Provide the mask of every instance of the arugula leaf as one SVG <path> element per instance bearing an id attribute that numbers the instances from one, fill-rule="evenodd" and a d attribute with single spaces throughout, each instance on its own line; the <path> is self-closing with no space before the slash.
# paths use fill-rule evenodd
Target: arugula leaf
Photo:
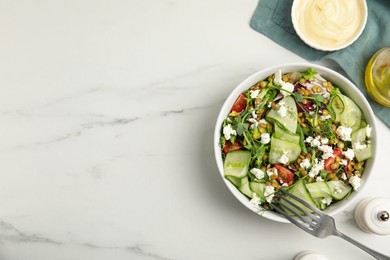
<path id="1" fill-rule="evenodd" d="M 322 126 L 324 134 L 330 139 L 332 139 L 336 138 L 336 136 L 331 126 L 331 124 L 332 123 L 328 122 L 326 123 Z"/>
<path id="2" fill-rule="evenodd" d="M 247 109 L 251 101 L 253 100 L 251 96 L 250 90 L 248 90 L 245 92 L 246 100 L 246 109 Z"/>
<path id="3" fill-rule="evenodd" d="M 257 149 L 254 149 L 255 152 L 253 156 L 252 156 L 254 163 L 254 167 L 260 168 L 262 165 L 263 159 L 263 155 L 264 155 L 266 151 L 266 147 L 265 145 L 261 145 L 263 146 L 257 147 Z M 256 148 L 256 146 L 254 147 Z"/>
<path id="4" fill-rule="evenodd" d="M 331 92 L 330 93 L 331 97 L 333 97 L 335 95 L 340 95 L 341 93 L 339 89 L 336 85 L 333 85 L 333 88 Z"/>
<path id="5" fill-rule="evenodd" d="M 304 98 L 303 95 L 298 93 L 299 92 L 294 92 L 293 95 L 295 98 L 297 102 L 302 102 Z"/>
<path id="6" fill-rule="evenodd" d="M 324 102 L 325 98 L 321 95 L 319 94 L 315 94 L 310 97 L 317 102 L 321 103 Z"/>
<path id="7" fill-rule="evenodd" d="M 327 180 L 327 176 L 329 172 L 330 173 L 329 171 L 325 170 L 321 170 L 320 173 L 320 177 L 325 180 Z"/>
<path id="8" fill-rule="evenodd" d="M 300 136 L 300 139 L 299 144 L 301 148 L 301 150 L 305 153 L 307 153 L 307 150 L 304 142 L 305 138 L 304 140 L 304 134 L 302 129 L 300 125 L 301 124 L 297 124 L 297 134 L 301 135 Z"/>
<path id="9" fill-rule="evenodd" d="M 235 135 L 231 135 L 230 137 L 230 141 L 233 145 L 235 143 L 236 137 Z"/>
<path id="10" fill-rule="evenodd" d="M 329 103 L 326 107 L 330 115 L 332 120 L 334 121 L 336 117 L 336 116 L 335 112 L 333 108 Z"/>
<path id="11" fill-rule="evenodd" d="M 237 135 L 242 136 L 244 131 L 244 128 L 242 123 L 240 122 L 238 122 L 236 129 Z"/>
<path id="12" fill-rule="evenodd" d="M 303 76 L 306 80 L 311 80 L 315 78 L 314 76 L 318 73 L 311 67 L 306 70 L 307 71 L 302 72 Z"/>

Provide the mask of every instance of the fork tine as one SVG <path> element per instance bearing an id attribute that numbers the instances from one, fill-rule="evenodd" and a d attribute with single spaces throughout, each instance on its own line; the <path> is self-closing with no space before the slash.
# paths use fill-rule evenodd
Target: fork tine
<path id="1" fill-rule="evenodd" d="M 301 222 L 300 222 L 296 219 L 289 215 L 279 207 L 277 205 L 273 204 L 273 208 L 279 213 L 289 220 L 289 221 L 297 226 L 302 229 L 306 231 L 308 231 L 307 227 Z"/>
<path id="2" fill-rule="evenodd" d="M 279 199 L 278 203 L 280 204 L 280 200 L 282 200 L 286 202 L 290 205 L 291 205 L 306 216 L 310 218 L 310 220 L 306 218 L 301 214 L 292 208 L 284 204 L 281 206 L 286 209 L 292 213 L 301 220 L 309 225 L 313 224 L 313 220 L 318 218 L 309 212 L 306 211 L 294 203 L 287 199 L 283 197 L 279 197 Z"/>
<path id="3" fill-rule="evenodd" d="M 307 211 L 306 211 L 301 207 L 295 203 L 290 200 L 289 200 L 282 196 L 280 196 L 279 199 L 280 201 L 281 199 L 286 202 L 290 205 L 297 209 L 305 215 L 313 219 L 319 219 L 316 216 Z M 303 218 L 300 213 L 292 212 L 292 209 L 286 205 L 284 205 L 282 206 L 286 208 L 290 211 L 295 214 L 300 218 L 306 222 L 307 222 L 307 219 Z M 292 196 L 291 198 L 293 198 Z"/>
<path id="4" fill-rule="evenodd" d="M 286 191 L 287 190 L 280 189 L 280 191 L 284 194 L 289 196 L 302 204 L 313 211 L 314 212 L 321 216 L 323 215 L 323 212 L 322 212 L 305 201 L 298 197 Z"/>

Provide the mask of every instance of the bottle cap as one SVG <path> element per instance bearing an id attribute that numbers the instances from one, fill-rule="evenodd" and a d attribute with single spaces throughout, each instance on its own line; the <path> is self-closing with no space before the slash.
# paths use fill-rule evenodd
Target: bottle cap
<path id="1" fill-rule="evenodd" d="M 372 233 L 380 235 L 390 235 L 390 199 L 381 197 L 376 198 L 367 198 L 361 201 L 357 206 L 355 210 L 355 220 L 358 226 L 364 231 L 368 233 Z"/>

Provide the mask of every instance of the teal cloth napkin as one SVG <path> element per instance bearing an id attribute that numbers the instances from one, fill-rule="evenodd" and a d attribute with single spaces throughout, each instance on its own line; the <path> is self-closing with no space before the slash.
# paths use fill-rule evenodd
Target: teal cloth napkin
<path id="1" fill-rule="evenodd" d="M 390 108 L 384 107 L 372 100 L 365 89 L 364 78 L 364 73 L 366 65 L 373 54 L 380 49 L 386 46 L 390 46 L 390 0 L 367 0 L 368 12 L 368 17 L 366 26 L 360 37 L 350 46 L 341 50 L 332 52 L 321 51 L 311 48 L 302 41 L 295 32 L 291 19 L 291 12 L 292 0 L 260 0 L 249 25 L 255 30 L 263 34 L 277 43 L 309 61 L 315 61 L 327 59 L 335 61 L 345 72 L 351 81 L 353 81 L 367 99 L 376 115 L 388 126 L 390 126 Z"/>

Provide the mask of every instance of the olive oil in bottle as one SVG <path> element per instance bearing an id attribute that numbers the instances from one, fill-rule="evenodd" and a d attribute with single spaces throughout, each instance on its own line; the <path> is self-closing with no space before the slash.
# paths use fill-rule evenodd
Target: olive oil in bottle
<path id="1" fill-rule="evenodd" d="M 385 106 L 390 107 L 390 46 L 385 48 L 384 48 L 375 53 L 368 63 L 365 73 L 365 82 L 367 90 L 373 99 L 380 104 Z"/>

